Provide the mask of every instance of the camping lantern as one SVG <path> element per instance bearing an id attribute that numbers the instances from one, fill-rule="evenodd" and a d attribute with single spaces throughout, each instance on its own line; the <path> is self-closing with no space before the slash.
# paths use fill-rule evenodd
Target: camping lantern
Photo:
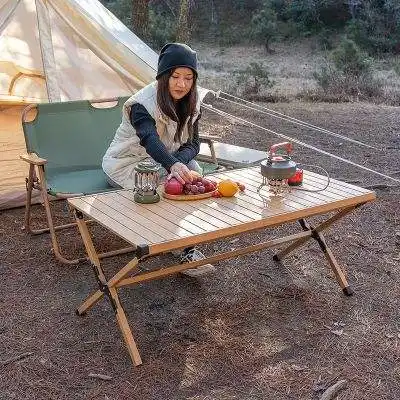
<path id="1" fill-rule="evenodd" d="M 263 177 L 263 181 L 259 189 L 264 186 L 268 185 L 271 192 L 275 195 L 281 195 L 289 191 L 288 180 L 296 174 L 296 163 L 292 161 L 289 155 L 292 150 L 292 145 L 289 141 L 273 145 L 270 148 L 267 159 L 261 162 L 261 174 Z"/>
<path id="2" fill-rule="evenodd" d="M 134 185 L 135 194 L 134 195 L 134 200 L 139 203 L 149 204 L 158 202 L 160 199 L 160 197 L 156 190 L 159 183 L 159 172 L 160 166 L 152 161 L 142 161 L 135 166 Z"/>

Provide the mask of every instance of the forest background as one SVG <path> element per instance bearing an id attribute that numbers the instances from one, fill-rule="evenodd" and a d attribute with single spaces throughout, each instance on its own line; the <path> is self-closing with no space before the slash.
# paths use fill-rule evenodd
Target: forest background
<path id="1" fill-rule="evenodd" d="M 340 102 L 347 101 L 364 101 L 399 106 L 400 102 L 400 2 L 395 0 L 167 0 L 102 0 L 103 4 L 115 14 L 138 36 L 157 51 L 168 41 L 180 41 L 190 44 L 199 51 L 202 84 L 211 89 L 221 89 L 248 99 L 264 101 L 286 101 L 295 98 L 303 100 Z"/>

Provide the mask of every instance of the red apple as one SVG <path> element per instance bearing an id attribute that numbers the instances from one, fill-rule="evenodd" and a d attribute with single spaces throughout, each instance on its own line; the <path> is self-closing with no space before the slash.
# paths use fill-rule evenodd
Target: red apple
<path id="1" fill-rule="evenodd" d="M 165 193 L 173 195 L 178 195 L 182 194 L 183 190 L 183 185 L 175 178 L 171 178 L 171 179 L 167 181 L 164 185 L 164 189 Z"/>

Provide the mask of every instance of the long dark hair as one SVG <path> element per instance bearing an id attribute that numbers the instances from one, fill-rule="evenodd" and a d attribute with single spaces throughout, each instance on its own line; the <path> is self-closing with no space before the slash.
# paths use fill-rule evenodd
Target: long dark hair
<path id="1" fill-rule="evenodd" d="M 196 86 L 197 78 L 196 74 L 193 74 L 193 84 L 188 94 L 176 103 L 174 101 L 169 92 L 169 79 L 174 71 L 173 68 L 159 77 L 157 89 L 157 104 L 163 113 L 177 123 L 177 129 L 174 136 L 174 142 L 181 142 L 182 138 L 182 134 L 186 120 L 189 116 L 188 127 L 189 140 L 192 140 L 193 136 L 193 117 L 196 111 L 197 97 L 197 93 Z"/>

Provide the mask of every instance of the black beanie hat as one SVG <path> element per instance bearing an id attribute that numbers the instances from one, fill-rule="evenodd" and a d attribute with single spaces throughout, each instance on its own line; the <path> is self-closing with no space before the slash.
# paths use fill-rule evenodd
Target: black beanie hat
<path id="1" fill-rule="evenodd" d="M 158 79 L 161 75 L 170 70 L 179 67 L 187 67 L 193 70 L 197 77 L 197 53 L 188 46 L 184 44 L 178 43 L 167 43 L 161 50 L 158 61 L 158 67 L 156 79 Z"/>

